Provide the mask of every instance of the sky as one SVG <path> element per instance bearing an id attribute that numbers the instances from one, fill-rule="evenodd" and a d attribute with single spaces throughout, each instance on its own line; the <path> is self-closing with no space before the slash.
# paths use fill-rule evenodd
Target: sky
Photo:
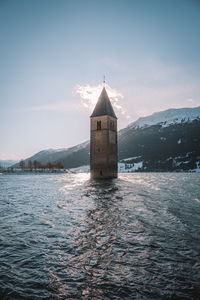
<path id="1" fill-rule="evenodd" d="M 102 88 L 103 76 L 106 75 L 106 87 L 118 118 L 118 128 L 121 129 L 140 117 L 170 108 L 193 107 L 200 105 L 200 0 L 89 0 L 0 0 L 0 155 L 0 159 L 24 159 L 44 149 L 56 148 L 66 148 L 88 140 L 90 135 L 90 115 L 100 92 Z"/>

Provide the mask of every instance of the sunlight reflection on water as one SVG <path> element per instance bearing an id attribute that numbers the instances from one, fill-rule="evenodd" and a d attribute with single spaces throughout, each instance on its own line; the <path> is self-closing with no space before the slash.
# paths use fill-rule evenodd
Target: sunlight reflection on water
<path id="1" fill-rule="evenodd" d="M 87 173 L 74 174 L 7 176 L 1 176 L 0 195 L 0 212 L 1 216 L 0 241 L 0 263 L 1 267 L 0 284 L 0 295 L 4 295 L 8 299 L 35 299 L 43 295 L 43 299 L 163 299 L 176 297 L 176 299 L 196 299 L 199 294 L 199 271 L 200 262 L 198 254 L 200 250 L 200 234 L 199 227 L 200 217 L 199 194 L 199 177 L 194 174 L 119 174 L 119 179 L 107 180 L 90 180 Z"/>

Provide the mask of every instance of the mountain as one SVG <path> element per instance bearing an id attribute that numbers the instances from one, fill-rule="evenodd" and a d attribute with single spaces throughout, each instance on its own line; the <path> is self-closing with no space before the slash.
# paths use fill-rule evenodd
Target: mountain
<path id="1" fill-rule="evenodd" d="M 161 112 L 152 114 L 151 116 L 141 118 L 134 122 L 124 129 L 119 132 L 119 159 L 127 165 L 127 170 L 140 162 L 141 164 L 138 170 L 143 171 L 194 171 L 200 168 L 200 107 L 195 108 L 171 109 Z"/>
<path id="2" fill-rule="evenodd" d="M 89 164 L 89 141 L 85 142 L 69 148 L 55 149 L 51 149 L 43 150 L 28 158 L 24 160 L 25 164 L 25 166 L 28 166 L 28 161 L 31 160 L 32 162 L 37 161 L 43 164 L 45 164 L 49 162 L 56 162 L 61 161 L 66 168 L 77 167 L 84 163 L 85 161 Z M 19 163 L 17 163 L 12 166 L 18 168 L 19 167 Z"/>
<path id="3" fill-rule="evenodd" d="M 0 168 L 3 167 L 3 168 L 7 168 L 11 166 L 16 163 L 17 163 L 17 161 L 11 160 L 0 160 Z"/>
<path id="4" fill-rule="evenodd" d="M 170 125 L 184 123 L 191 122 L 195 120 L 200 120 L 200 107 L 196 107 L 194 108 L 188 108 L 174 109 L 170 109 L 163 111 L 154 113 L 151 115 L 146 117 L 140 118 L 136 121 L 130 124 L 128 127 L 137 128 L 135 127 L 140 128 L 155 125 L 160 124 L 163 126 L 161 127 L 166 127 Z"/>
<path id="5" fill-rule="evenodd" d="M 170 109 L 164 111 L 158 112 L 146 117 L 140 118 L 123 129 L 118 132 L 118 146 L 119 168 L 122 171 L 183 171 L 198 171 L 200 168 L 200 107 L 194 108 Z M 43 163 L 61 161 L 66 168 L 75 168 L 89 164 L 89 141 L 67 149 L 52 150 L 54 149 L 44 150 L 25 160 L 27 165 L 28 160 L 37 160 Z"/>

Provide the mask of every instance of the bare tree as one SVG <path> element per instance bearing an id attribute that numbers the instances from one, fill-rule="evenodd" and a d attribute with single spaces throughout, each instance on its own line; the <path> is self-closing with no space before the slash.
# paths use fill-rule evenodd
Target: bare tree
<path id="1" fill-rule="evenodd" d="M 30 159 L 28 162 L 28 167 L 31 172 L 33 168 L 33 166 L 32 161 Z"/>
<path id="2" fill-rule="evenodd" d="M 38 163 L 37 160 L 35 160 L 34 159 L 33 164 L 35 171 L 38 167 Z"/>
<path id="3" fill-rule="evenodd" d="M 52 164 L 53 163 L 49 162 L 46 164 L 46 168 L 51 169 L 52 169 Z"/>
<path id="4" fill-rule="evenodd" d="M 58 169 L 63 169 L 63 165 L 61 161 L 57 161 L 59 162 L 55 163 L 55 167 Z"/>
<path id="5" fill-rule="evenodd" d="M 24 160 L 21 160 L 19 163 L 20 168 L 21 168 L 23 171 L 25 167 L 25 163 Z"/>

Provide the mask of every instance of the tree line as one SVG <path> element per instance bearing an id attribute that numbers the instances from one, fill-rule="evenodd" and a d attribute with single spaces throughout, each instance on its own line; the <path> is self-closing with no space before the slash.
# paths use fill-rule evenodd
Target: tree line
<path id="1" fill-rule="evenodd" d="M 40 162 L 36 160 L 32 161 L 30 160 L 29 159 L 27 167 L 24 160 L 21 160 L 19 163 L 20 168 L 23 170 L 28 170 L 33 171 L 31 170 L 44 169 L 42 170 L 48 169 L 52 169 L 50 170 L 57 169 L 63 169 L 64 167 L 61 161 L 56 162 L 52 163 L 53 162 L 48 162 L 45 164 Z"/>

